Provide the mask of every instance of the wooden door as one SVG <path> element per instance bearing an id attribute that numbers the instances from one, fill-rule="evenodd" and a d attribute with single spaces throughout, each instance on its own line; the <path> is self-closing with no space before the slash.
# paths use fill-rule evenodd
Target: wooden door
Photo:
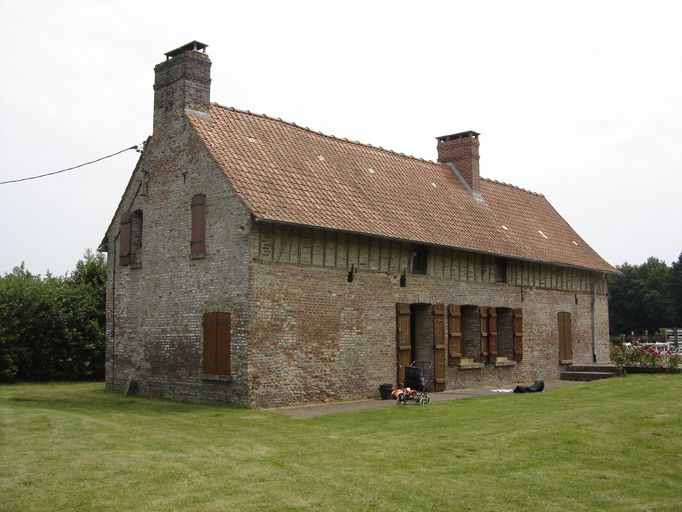
<path id="1" fill-rule="evenodd" d="M 560 361 L 572 361 L 573 357 L 572 338 L 571 314 L 567 312 L 558 312 L 558 319 L 559 341 L 559 357 Z"/>
<path id="2" fill-rule="evenodd" d="M 412 352 L 410 328 L 410 306 L 406 303 L 396 303 L 396 310 L 397 338 L 397 379 L 398 385 L 404 382 L 404 367 L 410 365 Z"/>

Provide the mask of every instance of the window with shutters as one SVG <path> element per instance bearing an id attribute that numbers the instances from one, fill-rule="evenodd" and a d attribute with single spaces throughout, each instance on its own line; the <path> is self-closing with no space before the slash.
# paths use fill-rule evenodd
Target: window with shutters
<path id="1" fill-rule="evenodd" d="M 218 380 L 223 380 L 229 377 L 230 373 L 230 364 L 231 320 L 230 313 L 224 312 L 208 312 L 203 314 L 203 339 L 202 362 L 202 378 Z"/>
<path id="2" fill-rule="evenodd" d="M 121 218 L 119 237 L 119 263 L 124 266 L 130 265 L 133 269 L 141 266 L 142 245 L 142 221 L 143 217 L 141 209 L 131 213 L 124 213 Z"/>
<path id="3" fill-rule="evenodd" d="M 206 254 L 206 196 L 203 194 L 197 194 L 192 198 L 191 207 L 191 258 L 203 258 Z"/>

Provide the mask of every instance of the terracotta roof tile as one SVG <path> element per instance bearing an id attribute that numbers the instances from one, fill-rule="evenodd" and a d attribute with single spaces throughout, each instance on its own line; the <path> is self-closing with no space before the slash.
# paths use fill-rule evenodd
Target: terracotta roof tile
<path id="1" fill-rule="evenodd" d="M 212 104 L 209 117 L 187 116 L 238 195 L 258 219 L 362 233 L 525 259 L 611 272 L 616 271 L 583 241 L 542 195 L 492 180 L 481 179 L 480 190 L 485 202 L 479 203 L 473 199 L 446 165 L 412 157 L 357 142 L 325 135 L 273 118 Z"/>

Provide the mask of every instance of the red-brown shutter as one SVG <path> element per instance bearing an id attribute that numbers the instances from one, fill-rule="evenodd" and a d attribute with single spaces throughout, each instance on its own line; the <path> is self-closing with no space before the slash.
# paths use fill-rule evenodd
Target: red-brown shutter
<path id="1" fill-rule="evenodd" d="M 572 338 L 571 313 L 566 312 L 558 312 L 559 336 L 559 359 L 562 361 L 569 361 L 573 359 Z"/>
<path id="2" fill-rule="evenodd" d="M 211 312 L 203 314 L 203 363 L 202 367 L 203 373 L 215 375 L 229 375 L 230 371 L 230 352 L 231 330 L 230 314 L 222 312 Z"/>
<path id="3" fill-rule="evenodd" d="M 203 194 L 197 194 L 192 198 L 191 209 L 191 254 L 194 256 L 201 256 L 205 255 L 206 247 L 205 241 L 206 233 L 206 196 Z"/>
<path id="4" fill-rule="evenodd" d="M 449 319 L 448 332 L 449 336 L 448 365 L 459 365 L 461 361 L 462 353 L 461 315 L 461 310 L 459 305 L 451 304 L 448 307 L 448 315 Z"/>
<path id="5" fill-rule="evenodd" d="M 216 338 L 217 334 L 216 323 L 216 313 L 204 313 L 203 318 L 203 366 L 202 364 L 203 373 L 210 374 L 216 374 L 216 369 L 217 354 L 216 351 L 217 343 Z"/>
<path id="6" fill-rule="evenodd" d="M 219 313 L 215 313 L 216 317 L 216 352 L 215 373 L 218 375 L 229 375 L 230 371 L 230 347 L 231 335 L 230 314 L 228 313 L 223 312 Z"/>
<path id="7" fill-rule="evenodd" d="M 497 319 L 497 315 L 496 308 L 490 306 L 488 314 L 488 321 L 489 329 L 488 327 L 489 339 L 489 357 L 491 364 L 495 364 L 497 361 L 497 346 L 498 342 Z"/>
<path id="8" fill-rule="evenodd" d="M 410 317 L 410 308 L 408 303 L 396 303 L 397 334 L 398 375 L 398 384 L 404 383 L 404 367 L 411 364 L 411 354 Z"/>
<path id="9" fill-rule="evenodd" d="M 514 361 L 521 362 L 523 358 L 523 324 L 522 309 L 518 308 L 513 310 L 513 316 L 514 336 L 513 341 Z"/>
<path id="10" fill-rule="evenodd" d="M 445 308 L 443 304 L 434 304 L 432 308 L 433 326 L 434 356 L 434 391 L 444 391 L 446 386 L 445 352 L 444 325 Z"/>
<path id="11" fill-rule="evenodd" d="M 119 238 L 120 247 L 119 248 L 120 265 L 130 265 L 131 245 L 131 219 L 132 217 L 130 213 L 123 213 L 121 220 Z"/>
<path id="12" fill-rule="evenodd" d="M 489 353 L 489 346 L 488 317 L 488 312 L 489 308 L 485 306 L 479 307 L 480 317 L 480 325 L 481 347 L 481 362 L 484 364 L 488 363 Z"/>

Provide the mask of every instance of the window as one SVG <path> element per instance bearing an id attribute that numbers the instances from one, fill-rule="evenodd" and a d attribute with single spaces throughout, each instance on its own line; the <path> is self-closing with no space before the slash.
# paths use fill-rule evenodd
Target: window
<path id="1" fill-rule="evenodd" d="M 510 361 L 514 359 L 514 327 L 513 312 L 511 308 L 498 307 L 496 311 L 497 313 L 497 319 L 498 341 L 497 348 L 498 360 L 508 360 Z"/>
<path id="2" fill-rule="evenodd" d="M 496 282 L 501 283 L 507 283 L 507 268 L 508 260 L 505 258 L 496 258 Z"/>
<path id="3" fill-rule="evenodd" d="M 230 352 L 231 330 L 231 318 L 229 313 L 223 312 L 209 312 L 203 314 L 203 341 L 202 364 L 202 373 L 207 376 L 229 376 L 230 372 Z"/>
<path id="4" fill-rule="evenodd" d="M 142 254 L 142 243 L 143 221 L 143 214 L 142 210 L 137 210 L 132 213 L 130 227 L 130 261 L 131 267 L 139 268 L 141 266 Z"/>
<path id="5" fill-rule="evenodd" d="M 119 252 L 120 264 L 124 266 L 130 265 L 134 267 L 139 267 L 141 263 L 142 235 L 142 231 L 143 215 L 141 210 L 137 210 L 132 213 L 124 213 L 121 218 L 121 222 L 119 236 Z"/>
<path id="6" fill-rule="evenodd" d="M 119 237 L 119 259 L 120 265 L 125 266 L 130 265 L 131 247 L 131 213 L 124 213 L 121 218 Z"/>
<path id="7" fill-rule="evenodd" d="M 428 257 L 428 246 L 420 245 L 414 245 L 412 248 L 412 274 L 419 274 L 423 275 L 427 273 L 428 263 L 427 259 Z"/>
<path id="8" fill-rule="evenodd" d="M 206 253 L 206 196 L 203 194 L 197 194 L 192 198 L 191 207 L 191 256 L 197 258 L 204 257 Z"/>
<path id="9" fill-rule="evenodd" d="M 478 306 L 470 305 L 464 305 L 460 307 L 461 315 L 462 352 L 462 358 L 471 362 L 478 363 L 482 363 L 480 310 Z"/>

